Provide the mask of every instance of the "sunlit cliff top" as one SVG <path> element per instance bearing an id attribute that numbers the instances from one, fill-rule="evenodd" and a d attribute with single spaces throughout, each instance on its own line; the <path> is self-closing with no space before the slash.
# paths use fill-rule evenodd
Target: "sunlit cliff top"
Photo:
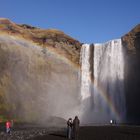
<path id="1" fill-rule="evenodd" d="M 42 29 L 25 24 L 17 24 L 13 22 L 8 19 L 4 18 L 0 18 L 0 34 L 4 33 L 5 34 L 12 36 L 23 38 L 27 40 L 29 40 L 41 46 L 42 47 L 48 47 L 54 51 L 55 51 L 61 55 L 62 55 L 67 58 L 71 61 L 77 65 L 79 65 L 79 61 L 81 44 L 80 42 L 67 35 L 63 32 L 55 29 Z"/>

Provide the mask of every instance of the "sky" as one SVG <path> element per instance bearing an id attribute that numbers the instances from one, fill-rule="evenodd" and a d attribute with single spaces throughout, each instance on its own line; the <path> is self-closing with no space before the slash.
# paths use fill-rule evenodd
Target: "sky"
<path id="1" fill-rule="evenodd" d="M 8 18 L 14 22 L 20 24 L 24 23 L 46 29 L 51 28 L 59 29 L 67 34 L 83 43 L 102 43 L 112 39 L 116 39 L 119 38 L 128 32 L 138 24 L 140 24 L 140 0 L 0 0 L 0 17 Z"/>

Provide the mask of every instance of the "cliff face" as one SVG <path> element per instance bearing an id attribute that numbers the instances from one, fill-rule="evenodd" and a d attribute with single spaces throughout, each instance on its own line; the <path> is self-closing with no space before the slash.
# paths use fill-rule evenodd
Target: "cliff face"
<path id="1" fill-rule="evenodd" d="M 138 109 L 138 108 L 140 105 L 139 98 L 140 100 L 140 25 L 137 25 L 134 29 L 122 37 L 123 44 L 124 48 L 125 56 L 125 92 L 126 96 L 127 118 L 129 122 L 135 122 L 133 121 L 140 122 L 140 112 Z"/>
<path id="2" fill-rule="evenodd" d="M 79 76 L 79 68 L 78 70 L 79 62 L 80 50 L 81 44 L 77 41 L 66 35 L 62 32 L 57 30 L 44 30 L 26 25 L 18 25 L 6 19 L 0 19 L 0 113 L 7 117 L 17 118 L 23 120 L 31 121 L 32 120 L 39 120 L 44 121 L 51 116 L 58 116 L 64 118 L 71 116 L 76 112 L 79 105 Z M 0 114 L 0 119 L 2 117 Z"/>
<path id="3" fill-rule="evenodd" d="M 127 53 L 129 53 L 134 54 L 139 53 L 140 49 L 140 24 L 138 25 L 132 30 L 128 33 L 122 37 L 123 44 L 126 48 L 127 49 Z"/>
<path id="4" fill-rule="evenodd" d="M 76 40 L 65 34 L 61 31 L 53 29 L 50 29 L 46 30 L 30 26 L 30 25 L 23 24 L 21 25 L 16 24 L 7 19 L 0 19 L 0 31 L 7 34 L 11 36 L 17 36 L 33 42 L 39 45 L 43 48 L 48 48 L 54 51 L 63 56 L 69 60 L 76 65 L 79 65 L 79 61 L 81 44 L 80 42 Z"/>
<path id="5" fill-rule="evenodd" d="M 35 120 L 39 120 L 46 121 L 46 119 L 50 119 L 50 116 L 54 116 L 61 117 L 66 119 L 71 116 L 72 117 L 79 114 L 80 108 L 80 81 L 79 77 L 80 57 L 81 43 L 58 30 L 52 29 L 45 30 L 24 24 L 20 25 L 14 23 L 7 19 L 0 19 L 0 118 L 4 116 L 23 120 L 28 121 Z M 140 105 L 139 98 L 140 100 L 140 30 L 140 24 L 131 31 L 127 34 L 122 37 L 122 39 L 124 50 L 125 70 L 124 75 L 126 103 L 126 115 L 129 122 L 140 122 L 140 111 L 137 110 Z M 93 75 L 94 70 L 93 65 L 94 51 L 94 47 L 90 47 L 90 62 L 92 65 L 90 66 L 91 72 L 91 78 L 94 82 Z"/>

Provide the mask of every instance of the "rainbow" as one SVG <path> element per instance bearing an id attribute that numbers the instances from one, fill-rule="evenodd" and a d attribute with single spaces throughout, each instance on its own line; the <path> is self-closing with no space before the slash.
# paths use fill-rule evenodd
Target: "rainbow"
<path id="1" fill-rule="evenodd" d="M 92 80 L 93 85 L 98 89 L 95 89 L 99 91 L 98 92 L 103 100 L 105 101 L 112 112 L 114 114 L 115 114 L 117 120 L 120 120 L 121 119 L 120 114 L 120 113 L 115 106 L 108 95 L 101 86 L 98 86 L 96 81 L 94 80 Z M 43 47 L 30 40 L 27 40 L 22 37 L 18 36 L 14 36 L 9 34 L 4 33 L 0 33 L 0 36 L 6 38 L 8 37 L 9 39 L 14 40 L 17 42 L 18 42 L 18 40 L 28 43 L 29 45 L 39 49 L 42 49 Z M 48 53 L 52 54 L 50 55 L 55 55 L 55 57 L 61 60 L 71 66 L 73 66 L 73 67 L 77 72 L 79 69 L 79 67 L 75 64 L 59 53 L 54 49 L 52 48 L 46 47 Z"/>
<path id="2" fill-rule="evenodd" d="M 97 82 L 94 80 L 94 84 L 93 84 L 95 88 L 96 86 L 96 89 L 100 95 L 102 99 L 103 99 L 110 109 L 115 116 L 117 120 L 121 120 L 121 116 L 119 111 L 117 109 L 113 103 L 111 99 L 101 86 L 98 86 Z"/>
<path id="3" fill-rule="evenodd" d="M 31 40 L 23 38 L 22 36 L 13 35 L 2 32 L 0 33 L 0 37 L 4 38 L 8 38 L 8 39 L 16 41 L 17 45 L 19 41 L 23 41 L 22 42 L 27 44 L 33 48 L 35 48 L 41 50 L 43 49 L 43 46 L 41 45 L 39 45 Z M 71 66 L 77 71 L 79 68 L 79 66 L 71 61 L 63 55 L 57 52 L 54 48 L 48 47 L 46 47 L 47 52 L 52 55 L 64 62 L 70 66 Z"/>

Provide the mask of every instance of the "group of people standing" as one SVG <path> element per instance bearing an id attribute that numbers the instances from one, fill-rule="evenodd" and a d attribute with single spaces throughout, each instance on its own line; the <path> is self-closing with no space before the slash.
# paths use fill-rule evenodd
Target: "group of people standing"
<path id="1" fill-rule="evenodd" d="M 74 120 L 72 122 L 72 118 L 69 118 L 67 122 L 67 135 L 68 139 L 72 139 L 73 136 L 75 140 L 78 140 L 79 135 L 79 131 L 80 119 L 79 121 L 78 116 L 75 116 Z"/>

